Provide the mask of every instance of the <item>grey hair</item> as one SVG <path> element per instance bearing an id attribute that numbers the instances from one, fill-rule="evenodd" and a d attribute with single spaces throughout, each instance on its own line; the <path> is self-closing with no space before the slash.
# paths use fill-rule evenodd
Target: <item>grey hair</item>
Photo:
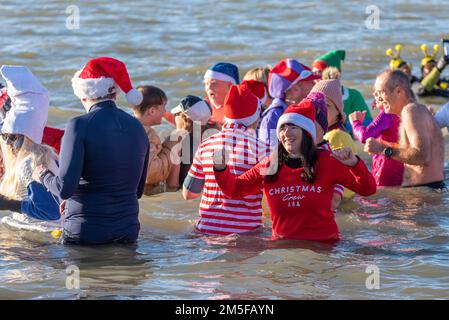
<path id="1" fill-rule="evenodd" d="M 415 95 L 412 90 L 410 82 L 410 79 L 408 75 L 402 71 L 398 69 L 394 69 L 396 70 L 387 70 L 379 75 L 385 77 L 386 81 L 386 85 L 387 89 L 391 92 L 392 91 L 397 87 L 401 87 L 404 91 L 406 93 L 407 97 L 412 99 L 415 100 Z"/>

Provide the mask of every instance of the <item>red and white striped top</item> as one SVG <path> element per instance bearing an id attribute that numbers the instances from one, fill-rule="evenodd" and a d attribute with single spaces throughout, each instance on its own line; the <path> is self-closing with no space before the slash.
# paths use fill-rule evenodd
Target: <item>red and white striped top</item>
<path id="1" fill-rule="evenodd" d="M 239 124 L 231 124 L 225 123 L 221 132 L 214 135 L 203 141 L 197 151 L 188 175 L 196 179 L 204 180 L 204 187 L 199 209 L 200 218 L 197 224 L 197 230 L 209 234 L 226 235 L 234 233 L 241 233 L 253 230 L 262 225 L 262 207 L 261 202 L 263 194 L 261 188 L 258 192 L 239 198 L 230 198 L 225 196 L 216 182 L 213 167 L 213 158 L 214 152 L 223 150 L 223 145 L 227 151 L 227 166 L 233 174 L 240 175 L 252 168 L 262 159 L 269 154 L 269 145 L 258 140 L 254 131 Z"/>

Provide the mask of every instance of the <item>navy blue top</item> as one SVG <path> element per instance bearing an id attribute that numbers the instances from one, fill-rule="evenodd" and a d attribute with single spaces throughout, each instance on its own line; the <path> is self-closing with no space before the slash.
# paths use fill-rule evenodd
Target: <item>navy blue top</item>
<path id="1" fill-rule="evenodd" d="M 64 229 L 63 236 L 67 243 L 90 244 L 99 244 L 115 242 L 130 243 L 137 241 L 140 225 L 138 219 L 139 206 L 138 199 L 142 196 L 145 183 L 149 153 L 149 145 L 148 138 L 143 127 L 139 121 L 116 106 L 114 102 L 109 100 L 93 105 L 87 114 L 76 117 L 69 121 L 63 138 L 59 161 L 60 167 L 59 176 L 55 176 L 49 171 L 41 177 L 41 181 L 47 189 L 62 199 L 67 199 L 64 217 Z"/>

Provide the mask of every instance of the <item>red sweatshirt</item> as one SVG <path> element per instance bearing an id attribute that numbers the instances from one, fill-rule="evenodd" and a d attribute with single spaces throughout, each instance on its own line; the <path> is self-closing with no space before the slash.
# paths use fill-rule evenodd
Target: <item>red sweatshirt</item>
<path id="1" fill-rule="evenodd" d="M 340 240 L 340 233 L 334 217 L 334 213 L 331 209 L 332 196 L 336 184 L 340 184 L 363 196 L 368 196 L 376 193 L 376 182 L 361 159 L 353 168 L 343 164 L 338 160 L 330 156 L 330 151 L 319 151 L 316 168 L 317 176 L 313 184 L 304 181 L 299 177 L 304 168 L 293 169 L 284 164 L 279 171 L 275 182 L 265 182 L 261 170 L 266 169 L 269 162 L 267 159 L 240 176 L 233 175 L 228 168 L 221 172 L 215 171 L 215 178 L 222 191 L 229 197 L 240 197 L 253 193 L 262 188 L 265 192 L 272 221 L 272 233 L 274 239 L 313 240 Z"/>

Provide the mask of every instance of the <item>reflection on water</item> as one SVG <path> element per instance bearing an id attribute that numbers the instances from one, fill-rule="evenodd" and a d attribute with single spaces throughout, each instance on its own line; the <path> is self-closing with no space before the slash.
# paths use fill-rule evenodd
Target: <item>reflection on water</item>
<path id="1" fill-rule="evenodd" d="M 13 232 L 0 225 L 0 298 L 141 299 L 310 299 L 383 298 L 446 298 L 449 286 L 449 218 L 447 212 L 448 196 L 424 190 L 387 188 L 370 198 L 358 198 L 343 205 L 343 210 L 337 214 L 337 220 L 342 232 L 343 240 L 335 245 L 303 241 L 270 241 L 270 222 L 266 218 L 264 227 L 259 233 L 243 236 L 232 235 L 225 237 L 204 236 L 191 232 L 197 215 L 197 201 L 185 202 L 178 192 L 142 199 L 142 231 L 138 246 L 63 247 L 55 243 L 49 235 L 37 235 Z M 381 289 L 373 291 L 365 288 L 366 267 L 373 264 L 380 268 Z M 77 290 L 65 289 L 66 267 L 74 265 L 79 267 L 81 288 Z"/>
<path id="2" fill-rule="evenodd" d="M 169 193 L 141 199 L 141 235 L 137 247 L 104 246 L 92 248 L 60 246 L 48 235 L 11 231 L 0 225 L 0 298 L 123 299 L 295 299 L 449 298 L 449 196 L 422 189 L 396 189 L 386 188 L 369 198 L 358 198 L 344 203 L 336 218 L 344 239 L 335 245 L 293 241 L 270 241 L 270 222 L 267 214 L 264 228 L 259 233 L 246 236 L 208 237 L 193 233 L 199 201 L 182 201 L 180 193 Z M 70 78 L 91 57 L 102 55 L 113 56 L 126 61 L 135 85 L 152 84 L 164 88 L 169 98 L 168 108 L 176 105 L 181 97 L 190 94 L 203 95 L 202 75 L 210 65 L 220 60 L 231 61 L 240 66 L 241 75 L 254 66 L 272 64 L 285 57 L 294 57 L 309 65 L 318 54 L 337 47 L 347 49 L 347 60 L 343 67 L 343 83 L 359 88 L 369 101 L 374 77 L 389 64 L 384 50 L 398 42 L 404 44 L 403 57 L 412 62 L 417 75 L 421 54 L 418 46 L 423 42 L 434 43 L 443 35 L 434 32 L 447 29 L 447 11 L 420 1 L 376 1 L 381 10 L 381 29 L 368 31 L 365 26 L 365 3 L 357 1 L 344 2 L 254 1 L 229 1 L 213 2 L 193 0 L 188 7 L 173 0 L 159 2 L 130 0 L 123 4 L 99 1 L 80 2 L 81 29 L 73 31 L 65 28 L 66 1 L 38 1 L 24 0 L 0 3 L 1 24 L 8 30 L 0 38 L 0 63 L 5 64 L 27 64 L 52 94 L 49 124 L 63 127 L 69 118 L 81 113 L 81 106 L 72 93 Z M 380 290 L 368 290 L 365 285 L 367 265 L 378 265 L 380 272 Z M 79 266 L 81 289 L 66 289 L 68 266 Z M 437 97 L 424 102 L 438 106 L 445 102 Z M 163 124 L 157 130 L 166 132 L 169 125 Z"/>

